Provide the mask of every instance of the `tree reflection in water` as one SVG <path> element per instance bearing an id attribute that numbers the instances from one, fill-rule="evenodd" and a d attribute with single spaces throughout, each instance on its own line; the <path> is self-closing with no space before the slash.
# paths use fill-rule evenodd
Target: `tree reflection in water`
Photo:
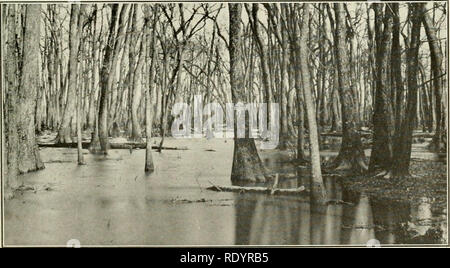
<path id="1" fill-rule="evenodd" d="M 408 204 L 392 204 L 392 202 L 371 201 L 368 194 L 364 193 L 356 194 L 345 194 L 340 184 L 336 179 L 328 178 L 325 182 L 329 201 L 325 203 L 312 200 L 306 192 L 304 196 L 274 196 L 262 194 L 235 194 L 236 221 L 235 230 L 236 244 L 241 245 L 337 245 L 341 244 L 358 245 L 365 246 L 370 239 L 378 239 L 382 245 L 387 244 L 404 243 L 406 240 L 400 228 L 410 220 L 422 224 L 418 231 L 422 233 L 424 228 L 428 228 L 431 212 L 426 204 L 421 204 L 405 209 Z M 301 185 L 297 180 L 280 180 L 279 188 L 295 188 Z M 402 211 L 411 211 L 411 213 L 399 213 Z M 342 203 L 343 199 L 349 202 Z M 409 228 L 413 228 L 410 222 Z M 439 240 L 433 243 L 441 243 Z"/>

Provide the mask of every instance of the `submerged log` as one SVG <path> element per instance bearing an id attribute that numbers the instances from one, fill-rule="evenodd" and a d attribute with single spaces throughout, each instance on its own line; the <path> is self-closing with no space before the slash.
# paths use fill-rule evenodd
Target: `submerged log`
<path id="1" fill-rule="evenodd" d="M 253 187 L 231 186 L 218 186 L 214 185 L 207 188 L 207 190 L 209 190 L 221 192 L 235 192 L 242 193 L 249 192 L 260 193 L 276 195 L 297 195 L 302 192 L 305 192 L 306 190 L 304 186 L 298 187 L 300 188 L 286 189 L 276 189 L 264 187 Z"/>
<path id="2" fill-rule="evenodd" d="M 146 143 L 110 143 L 110 149 L 145 149 L 146 147 Z M 77 148 L 77 143 L 38 143 L 39 148 L 40 147 L 55 148 Z M 189 149 L 185 146 L 180 146 L 182 147 L 162 147 L 163 150 L 187 150 Z M 82 148 L 84 149 L 88 149 L 90 144 L 90 142 L 83 142 L 82 144 Z M 152 146 L 152 149 L 159 149 L 159 146 Z"/>
<path id="3" fill-rule="evenodd" d="M 432 132 L 416 132 L 418 133 L 413 133 L 413 137 L 416 138 L 433 138 L 435 134 Z M 342 137 L 342 132 L 331 132 L 327 133 L 322 133 L 319 135 L 326 137 Z M 373 136 L 373 133 L 364 131 L 365 132 L 360 131 L 362 132 L 359 132 L 362 138 L 363 137 L 368 138 Z"/>
<path id="4" fill-rule="evenodd" d="M 320 136 L 329 137 L 342 137 L 342 132 L 331 132 L 327 133 L 320 133 Z M 372 133 L 368 132 L 359 132 L 362 138 L 363 137 L 371 137 L 372 135 Z"/>

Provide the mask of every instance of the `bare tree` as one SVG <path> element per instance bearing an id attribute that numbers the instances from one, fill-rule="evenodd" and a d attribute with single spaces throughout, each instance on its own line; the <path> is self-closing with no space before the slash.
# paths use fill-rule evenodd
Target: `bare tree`
<path id="1" fill-rule="evenodd" d="M 146 125 L 146 147 L 145 172 L 152 172 L 154 169 L 154 165 L 151 151 L 152 147 L 152 138 L 153 110 L 151 99 L 153 90 L 155 83 L 155 66 L 157 58 L 156 41 L 156 28 L 157 22 L 159 15 L 159 9 L 158 5 L 153 5 L 153 16 L 152 29 L 153 33 L 151 34 L 150 47 L 151 62 L 149 72 L 149 82 L 148 89 L 145 94 L 146 100 L 145 110 L 146 116 L 145 115 Z M 147 19 L 146 25 L 150 18 L 147 13 L 146 21 Z M 146 30 L 148 35 L 149 30 L 149 26 L 147 25 Z"/>
<path id="2" fill-rule="evenodd" d="M 391 5 L 385 4 L 374 3 L 375 16 L 383 17 L 382 7 L 385 6 L 384 26 L 382 31 L 376 31 L 376 39 L 380 40 L 377 45 L 377 57 L 376 61 L 377 69 L 376 84 L 375 109 L 373 117 L 374 129 L 374 133 L 373 144 L 369 169 L 381 168 L 388 171 L 393 160 L 394 146 L 393 140 L 395 133 L 395 123 L 392 99 L 392 92 L 389 73 L 390 59 L 389 61 L 393 26 L 393 18 Z M 376 23 L 380 23 L 381 20 L 376 20 Z M 377 28 L 381 28 L 381 25 L 377 25 Z"/>
<path id="3" fill-rule="evenodd" d="M 345 10 L 343 3 L 334 3 L 335 17 L 335 52 L 337 63 L 339 94 L 341 103 L 342 123 L 343 131 L 341 148 L 333 166 L 338 169 L 349 169 L 353 171 L 360 172 L 368 169 L 365 161 L 365 157 L 362 145 L 361 138 L 359 131 L 359 118 L 357 110 L 357 102 L 350 84 L 350 69 L 346 44 Z"/>
<path id="4" fill-rule="evenodd" d="M 420 43 L 420 31 L 422 19 L 420 15 L 420 4 L 414 3 L 409 3 L 409 10 L 412 23 L 407 53 L 407 77 L 408 81 L 407 85 L 408 91 L 407 99 L 406 116 L 404 120 L 402 120 L 401 127 L 398 137 L 396 150 L 394 153 L 394 161 L 392 171 L 394 176 L 400 176 L 409 175 L 409 169 L 411 153 L 412 139 L 412 135 L 417 107 L 417 94 L 418 90 L 417 77 L 419 62 L 418 56 Z"/>
<path id="5" fill-rule="evenodd" d="M 322 177 L 320 156 L 316 116 L 314 105 L 312 97 L 311 80 L 308 62 L 308 47 L 307 43 L 309 32 L 308 22 L 309 20 L 309 4 L 305 3 L 303 6 L 303 10 L 301 32 L 299 43 L 299 54 L 300 66 L 302 77 L 303 90 L 306 109 L 309 129 L 310 156 L 311 162 L 311 171 L 313 192 L 321 192 L 324 198 L 326 195 Z M 298 105 L 302 105 L 300 102 Z"/>
<path id="6" fill-rule="evenodd" d="M 266 182 L 265 169 L 262 164 L 257 151 L 254 140 L 249 135 L 249 131 L 248 112 L 246 112 L 245 121 L 245 138 L 238 138 L 237 133 L 237 124 L 236 111 L 234 117 L 234 151 L 231 178 L 232 181 L 241 181 Z M 233 104 L 236 104 L 240 102 L 244 103 L 246 98 L 244 78 L 241 59 L 241 44 L 242 40 L 241 19 L 242 4 L 229 4 L 229 44 L 230 66 L 230 80 Z"/>
<path id="7" fill-rule="evenodd" d="M 424 26 L 428 41 L 430 51 L 431 59 L 431 64 L 432 72 L 434 77 L 433 86 L 434 86 L 433 90 L 435 98 L 435 104 L 436 124 L 435 135 L 433 139 L 434 146 L 436 150 L 440 149 L 441 140 L 442 136 L 441 134 L 442 130 L 441 123 L 441 105 L 443 81 L 442 61 L 443 57 L 441 49 L 439 45 L 439 40 L 437 36 L 435 27 L 432 19 L 428 13 L 428 10 L 426 9 L 426 5 L 421 5 L 421 9 L 422 21 Z"/>

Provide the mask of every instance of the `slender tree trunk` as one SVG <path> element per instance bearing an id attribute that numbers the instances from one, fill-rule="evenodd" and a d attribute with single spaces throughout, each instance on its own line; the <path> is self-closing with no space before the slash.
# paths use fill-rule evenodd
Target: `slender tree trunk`
<path id="1" fill-rule="evenodd" d="M 312 98 L 312 93 L 308 60 L 308 51 L 307 42 L 309 31 L 308 23 L 309 19 L 309 4 L 304 3 L 303 6 L 303 18 L 299 46 L 299 54 L 300 66 L 302 77 L 303 90 L 307 115 L 309 130 L 310 151 L 312 184 L 313 188 L 313 192 L 321 192 L 325 198 L 325 190 L 322 177 L 318 135 L 316 117 L 313 99 Z"/>
<path id="2" fill-rule="evenodd" d="M 23 42 L 22 74 L 18 94 L 18 113 L 17 130 L 19 138 L 18 151 L 18 163 L 19 173 L 23 173 L 43 169 L 44 165 L 40 158 L 39 150 L 35 138 L 35 120 L 36 98 L 40 83 L 39 74 L 40 68 L 39 61 L 40 47 L 39 49 L 40 37 L 41 5 L 38 4 L 34 5 L 27 5 L 26 10 L 25 30 Z"/>
<path id="3" fill-rule="evenodd" d="M 271 112 L 270 109 L 270 104 L 272 101 L 272 90 L 270 82 L 270 71 L 268 63 L 268 51 L 264 47 L 260 31 L 259 20 L 257 16 L 258 12 L 258 4 L 252 4 L 251 13 L 248 6 L 246 6 L 247 12 L 251 22 L 252 28 L 253 36 L 256 42 L 258 49 L 259 58 L 261 67 L 262 77 L 262 84 L 264 88 L 264 102 L 267 103 L 267 120 L 269 120 Z"/>
<path id="4" fill-rule="evenodd" d="M 291 54 L 291 59 L 293 64 L 294 70 L 295 83 L 297 102 L 296 100 L 297 110 L 297 162 L 300 164 L 307 162 L 304 150 L 305 144 L 304 114 L 304 98 L 302 82 L 302 76 L 300 70 L 297 66 L 301 65 L 300 64 L 300 59 L 298 43 L 299 30 L 298 29 L 298 17 L 295 10 L 293 10 L 291 16 L 293 18 L 292 23 L 294 24 L 293 26 L 292 41 L 291 45 L 292 49 Z"/>
<path id="5" fill-rule="evenodd" d="M 137 4 L 134 4 L 132 16 L 131 21 L 131 33 L 129 53 L 130 71 L 130 81 L 132 93 L 131 106 L 131 124 L 132 128 L 131 135 L 131 140 L 140 142 L 142 139 L 141 130 L 138 118 L 138 109 L 142 90 L 140 82 L 140 74 L 142 65 L 141 54 L 142 51 L 136 51 L 136 47 L 140 42 L 142 48 L 142 39 L 140 39 L 137 30 Z"/>
<path id="6" fill-rule="evenodd" d="M 80 15 L 80 7 L 76 4 L 71 5 L 71 10 L 69 26 L 69 63 L 68 70 L 67 93 L 67 101 L 64 110 L 62 121 L 58 131 L 57 142 L 60 143 L 72 143 L 71 132 L 71 123 L 74 116 L 75 111 L 76 107 L 76 75 L 77 66 L 79 45 L 78 26 L 78 22 Z"/>
<path id="7" fill-rule="evenodd" d="M 281 113 L 280 116 L 281 121 L 280 124 L 280 141 L 279 150 L 286 150 L 289 136 L 288 134 L 287 103 L 289 88 L 289 77 L 288 73 L 289 71 L 288 67 L 289 61 L 289 51 L 288 46 L 289 42 L 287 34 L 287 28 L 283 22 L 284 27 L 280 27 L 281 36 L 282 42 L 281 69 L 281 73 L 280 98 Z M 286 18 L 286 5 L 282 3 L 281 7 L 283 20 Z"/>
<path id="8" fill-rule="evenodd" d="M 393 30 L 392 49 L 391 62 L 392 72 L 395 89 L 395 127 L 395 147 L 399 142 L 399 134 L 402 118 L 403 111 L 402 106 L 403 100 L 404 88 L 402 76 L 401 63 L 401 56 L 400 33 L 399 3 L 392 3 L 392 9 L 394 14 L 393 23 Z"/>
<path id="9" fill-rule="evenodd" d="M 108 130 L 107 117 L 108 119 L 108 110 L 107 103 L 109 94 L 110 86 L 112 82 L 112 79 L 110 79 L 110 73 L 113 65 L 111 61 L 113 56 L 114 50 L 114 44 L 116 23 L 119 4 L 111 4 L 111 10 L 112 8 L 110 27 L 108 39 L 107 44 L 105 49 L 105 53 L 101 70 L 100 93 L 99 122 L 99 139 L 102 153 L 107 154 L 107 150 L 109 149 Z"/>
<path id="10" fill-rule="evenodd" d="M 429 14 L 427 12 L 426 5 L 421 5 L 421 10 L 422 20 L 425 30 L 427 37 L 430 50 L 431 58 L 431 67 L 434 78 L 432 85 L 434 86 L 433 91 L 435 99 L 435 104 L 436 124 L 435 135 L 433 139 L 434 147 L 436 150 L 440 150 L 441 130 L 441 105 L 443 81 L 442 63 L 443 57 L 441 49 L 439 45 L 439 39 L 437 38 L 436 31 L 433 21 Z"/>
<path id="11" fill-rule="evenodd" d="M 150 172 L 154 171 L 154 166 L 151 149 L 152 145 L 152 135 L 153 113 L 153 108 L 151 100 L 151 96 L 155 83 L 155 66 L 157 58 L 156 43 L 156 27 L 158 16 L 158 7 L 156 4 L 153 8 L 153 21 L 152 26 L 153 32 L 151 38 L 151 42 L 150 46 L 151 50 L 150 54 L 151 56 L 151 62 L 149 70 L 149 82 L 148 89 L 145 96 L 146 98 L 146 104 L 145 108 L 146 118 L 146 149 L 145 168 L 145 172 Z M 149 29 L 149 26 L 146 27 Z"/>
<path id="12" fill-rule="evenodd" d="M 97 38 L 97 4 L 93 4 L 93 12 L 95 13 L 94 17 L 92 21 L 91 29 L 92 37 L 91 41 L 92 43 L 92 50 L 91 55 L 92 59 L 91 82 L 91 88 L 89 100 L 89 106 L 87 123 L 87 127 L 91 132 L 95 127 L 96 123 L 96 99 L 98 90 L 98 64 L 97 57 L 98 59 Z"/>
<path id="13" fill-rule="evenodd" d="M 82 78 L 82 74 L 78 81 L 80 82 L 77 87 L 77 79 L 78 59 L 74 62 L 69 62 L 69 69 L 70 73 L 69 78 L 70 87 L 75 87 L 75 92 L 77 92 L 76 99 L 76 121 L 77 141 L 78 165 L 85 165 L 82 148 L 82 122 L 81 124 L 82 116 L 82 98 L 83 100 L 82 92 L 83 90 L 81 86 Z M 86 5 L 80 5 L 80 15 L 78 23 L 77 40 L 79 40 L 82 35 L 83 25 L 83 20 L 82 18 Z M 80 69 L 81 75 L 84 70 L 81 65 Z M 78 87 L 78 92 L 76 91 Z M 83 89 L 86 91 L 86 88 Z"/>

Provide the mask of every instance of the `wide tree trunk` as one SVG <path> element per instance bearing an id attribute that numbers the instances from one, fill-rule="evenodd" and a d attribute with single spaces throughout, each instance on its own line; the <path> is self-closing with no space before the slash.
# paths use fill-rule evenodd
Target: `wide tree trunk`
<path id="1" fill-rule="evenodd" d="M 97 4 L 94 4 L 93 7 L 95 15 L 92 21 L 92 25 L 91 27 L 93 36 L 91 40 L 92 44 L 92 50 L 91 54 L 92 60 L 92 68 L 91 73 L 92 71 L 91 84 L 91 89 L 89 101 L 89 108 L 88 113 L 87 128 L 90 130 L 94 130 L 97 126 L 97 102 L 98 90 L 99 84 L 98 86 L 99 66 L 98 57 L 99 53 L 97 37 L 97 23 L 98 17 L 97 12 Z M 97 138 L 98 136 L 98 128 L 97 131 Z"/>
<path id="2" fill-rule="evenodd" d="M 348 57 L 348 53 L 346 43 L 346 34 L 345 13 L 344 4 L 340 3 L 335 3 L 334 6 L 336 20 L 335 31 L 335 51 L 337 62 L 338 80 L 341 105 L 342 120 L 343 134 L 340 152 L 334 162 L 334 168 L 339 169 L 350 170 L 354 172 L 360 172 L 368 169 L 365 161 L 365 157 L 359 131 L 359 120 L 356 97 L 350 85 L 350 69 Z"/>
<path id="3" fill-rule="evenodd" d="M 418 54 L 420 43 L 420 31 L 421 25 L 420 4 L 410 3 L 409 6 L 412 24 L 410 35 L 410 42 L 407 51 L 407 66 L 408 88 L 406 114 L 406 118 L 402 121 L 397 142 L 397 147 L 394 153 L 394 162 L 392 166 L 392 172 L 394 176 L 398 176 L 409 175 L 409 169 L 412 141 L 412 132 L 413 132 L 417 107 L 417 76 L 419 64 Z"/>
<path id="4" fill-rule="evenodd" d="M 237 117 L 235 111 L 234 120 L 234 149 L 233 162 L 231 176 L 231 180 L 235 182 L 240 181 L 266 182 L 265 171 L 260 159 L 253 139 L 249 137 L 248 121 L 249 117 L 245 115 L 245 138 L 238 138 L 237 133 Z M 230 67 L 230 79 L 232 96 L 232 100 L 235 105 L 239 102 L 245 103 L 246 98 L 245 89 L 245 80 L 242 63 L 241 50 L 240 52 L 242 35 L 241 26 L 241 18 L 242 4 L 229 4 L 229 45 Z"/>
<path id="5" fill-rule="evenodd" d="M 25 30 L 23 44 L 22 74 L 19 87 L 17 108 L 18 114 L 17 119 L 17 130 L 19 138 L 18 151 L 18 163 L 19 173 L 24 173 L 44 168 L 44 165 L 40 158 L 39 150 L 35 138 L 35 120 L 36 98 L 40 83 L 39 78 L 39 74 L 41 67 L 39 64 L 40 46 L 39 48 L 40 37 L 41 6 L 38 4 L 34 5 L 27 5 Z"/>
<path id="6" fill-rule="evenodd" d="M 17 116 L 18 112 L 17 101 L 18 84 L 19 80 L 17 76 L 18 72 L 18 68 L 17 64 L 18 60 L 15 51 L 15 43 L 10 41 L 16 39 L 15 32 L 16 11 L 15 9 L 16 5 L 2 6 L 2 12 L 5 7 L 8 7 L 8 16 L 6 17 L 6 12 L 2 13 L 3 25 L 7 26 L 2 33 L 2 45 L 3 49 L 2 54 L 7 59 L 4 63 L 5 73 L 5 86 L 4 91 L 5 97 L 5 101 L 2 112 L 3 118 L 6 120 L 2 120 L 5 138 L 5 151 L 2 155 L 3 164 L 6 164 L 5 173 L 3 174 L 5 179 L 4 184 L 5 190 L 9 196 L 12 192 L 12 189 L 16 188 L 19 184 L 17 180 L 18 170 L 18 150 L 19 137 L 17 131 Z M 7 35 L 5 34 L 7 30 Z"/>
<path id="7" fill-rule="evenodd" d="M 384 28 L 382 33 L 376 31 L 376 35 L 381 34 L 381 36 L 376 36 L 376 39 L 381 41 L 377 45 L 377 57 L 376 62 L 377 66 L 376 81 L 377 86 L 375 100 L 375 109 L 373 117 L 374 133 L 372 150 L 369 169 L 372 170 L 379 168 L 389 171 L 393 158 L 393 141 L 395 133 L 395 126 L 392 102 L 392 92 L 389 73 L 390 60 L 389 60 L 391 44 L 391 40 L 393 25 L 392 7 L 388 4 L 384 4 L 374 3 L 376 12 L 376 16 L 382 16 L 382 7 L 385 5 Z M 382 20 L 376 20 L 377 24 Z"/>

